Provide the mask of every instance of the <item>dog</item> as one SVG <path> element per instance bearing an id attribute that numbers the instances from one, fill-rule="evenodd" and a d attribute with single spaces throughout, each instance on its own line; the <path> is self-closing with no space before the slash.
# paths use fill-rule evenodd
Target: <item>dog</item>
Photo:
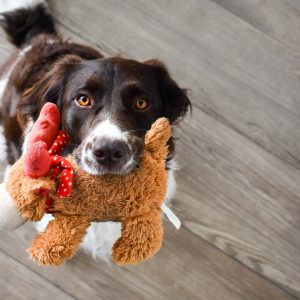
<path id="1" fill-rule="evenodd" d="M 187 93 L 174 81 L 163 63 L 155 59 L 140 62 L 119 57 L 105 57 L 96 49 L 64 40 L 57 34 L 53 18 L 46 3 L 41 0 L 8 1 L 0 9 L 0 22 L 10 41 L 17 47 L 17 51 L 10 57 L 0 70 L 0 90 L 1 146 L 1 150 L 9 167 L 27 150 L 28 137 L 34 123 L 44 103 L 53 102 L 59 107 L 62 117 L 62 128 L 70 137 L 70 143 L 63 154 L 73 153 L 78 164 L 82 170 L 94 175 L 113 174 L 125 174 L 137 167 L 143 152 L 143 140 L 146 132 L 158 117 L 167 117 L 173 126 L 179 123 L 191 106 Z M 111 222 L 92 223 L 82 244 L 82 248 L 97 258 L 109 260 L 112 246 L 120 235 L 120 224 Z M 175 165 L 174 154 L 174 140 L 172 137 L 169 141 L 169 155 L 165 166 L 169 171 L 167 200 L 171 198 L 175 191 L 175 181 L 173 171 Z M 9 207 L 10 199 L 2 183 L 0 193 Z M 39 231 L 44 229 L 51 216 L 37 224 Z M 6 226 L 12 228 L 22 225 L 22 219 Z"/>

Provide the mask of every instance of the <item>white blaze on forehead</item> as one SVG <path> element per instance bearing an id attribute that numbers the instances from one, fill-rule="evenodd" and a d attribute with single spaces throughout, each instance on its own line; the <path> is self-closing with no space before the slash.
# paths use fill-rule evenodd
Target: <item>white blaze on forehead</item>
<path id="1" fill-rule="evenodd" d="M 127 141 L 127 134 L 121 130 L 118 126 L 114 124 L 109 120 L 105 120 L 98 125 L 96 127 L 91 134 L 92 138 L 100 138 L 105 137 L 111 139 L 122 140 Z"/>

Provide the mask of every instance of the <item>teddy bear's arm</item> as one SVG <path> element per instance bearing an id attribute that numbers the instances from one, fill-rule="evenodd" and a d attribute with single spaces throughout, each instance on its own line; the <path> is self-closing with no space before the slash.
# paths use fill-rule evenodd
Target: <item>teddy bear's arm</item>
<path id="1" fill-rule="evenodd" d="M 112 256 L 114 261 L 119 265 L 136 264 L 145 259 L 149 258 L 159 250 L 162 242 L 163 234 L 161 211 L 157 209 L 146 214 L 129 219 L 122 223 L 121 237 L 116 242 L 113 247 L 113 251 Z"/>
<path id="2" fill-rule="evenodd" d="M 27 250 L 31 259 L 41 265 L 59 265 L 65 262 L 65 260 L 72 258 L 79 246 L 90 224 L 90 220 L 86 217 L 78 216 L 71 216 L 57 215 L 54 220 L 50 221 L 45 232 L 39 234 L 32 244 L 32 246 Z"/>
<path id="3" fill-rule="evenodd" d="M 47 196 L 49 191 L 55 191 L 55 183 L 50 179 L 45 177 L 41 178 L 34 179 L 26 176 L 25 175 L 23 179 L 22 190 L 22 196 L 21 201 L 18 201 L 17 206 L 19 209 L 21 216 L 28 219 L 32 221 L 37 221 L 41 220 L 45 213 Z"/>
<path id="4" fill-rule="evenodd" d="M 41 195 L 40 192 L 41 191 L 55 190 L 55 183 L 48 179 L 44 178 L 33 179 L 24 175 L 23 170 L 24 158 L 22 157 L 11 167 L 10 173 L 5 184 L 5 187 L 7 192 L 18 209 L 20 214 L 24 219 L 28 219 L 32 221 L 37 221 L 41 219 L 45 212 L 45 196 Z"/>

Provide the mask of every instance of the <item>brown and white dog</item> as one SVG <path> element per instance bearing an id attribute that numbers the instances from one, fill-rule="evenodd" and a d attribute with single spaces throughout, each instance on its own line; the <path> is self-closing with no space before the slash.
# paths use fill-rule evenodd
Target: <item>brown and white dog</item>
<path id="1" fill-rule="evenodd" d="M 71 141 L 66 153 L 73 152 L 81 168 L 87 172 L 100 175 L 109 173 L 122 174 L 129 172 L 138 165 L 143 151 L 143 140 L 145 133 L 156 119 L 163 116 L 169 118 L 172 124 L 176 124 L 186 113 L 190 105 L 186 92 L 175 83 L 162 63 L 156 60 L 142 62 L 116 57 L 105 57 L 95 49 L 66 41 L 57 35 L 52 17 L 45 3 L 40 0 L 1 0 L 5 3 L 0 5 L 0 21 L 9 39 L 18 49 L 1 69 L 0 87 L 1 123 L 1 151 L 4 155 L 8 165 L 13 164 L 26 150 L 28 135 L 44 103 L 48 101 L 55 102 L 61 111 L 62 119 L 62 129 L 70 135 Z M 110 222 L 108 223 L 93 223 L 89 230 L 83 243 L 83 248 L 97 257 L 109 259 L 111 247 L 120 234 L 120 224 Z M 167 198 L 171 197 L 175 189 L 175 181 L 171 169 L 169 177 Z M 170 169 L 174 163 L 174 141 L 170 138 L 169 145 L 171 150 L 166 167 Z M 6 209 L 11 209 L 10 200 L 2 183 L 0 192 L 6 201 Z M 19 226 L 22 222 L 16 217 L 16 221 L 10 220 L 6 225 L 7 229 Z M 40 229 L 44 227 L 48 220 L 41 220 Z"/>

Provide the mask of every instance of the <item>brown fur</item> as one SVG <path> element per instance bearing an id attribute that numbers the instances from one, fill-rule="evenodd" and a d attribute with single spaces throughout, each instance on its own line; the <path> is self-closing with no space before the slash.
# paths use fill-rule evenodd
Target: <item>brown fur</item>
<path id="1" fill-rule="evenodd" d="M 68 55 L 75 55 L 85 60 L 92 60 L 104 57 L 95 49 L 66 41 L 56 35 L 40 34 L 30 41 L 30 45 L 33 49 L 27 52 L 20 60 L 14 68 L 2 98 L 1 120 L 4 125 L 4 134 L 7 141 L 8 150 L 8 163 L 13 164 L 21 155 L 21 147 L 23 143 L 23 133 L 27 126 L 30 119 L 34 120 L 38 117 L 39 111 L 42 106 L 35 102 L 31 94 L 37 82 L 47 79 L 48 72 L 52 70 L 59 59 Z M 0 75 L 6 73 L 16 61 L 19 52 L 15 52 L 7 62 L 0 70 Z M 27 100 L 29 95 L 31 95 L 31 101 Z M 54 43 L 47 43 L 50 39 Z M 47 85 L 44 82 L 44 87 Z M 50 81 L 46 83 L 49 85 Z M 42 100 L 41 96 L 39 99 Z"/>
<path id="2" fill-rule="evenodd" d="M 118 265 L 136 264 L 142 260 L 148 258 L 158 251 L 161 245 L 163 233 L 161 217 L 161 205 L 165 197 L 167 182 L 167 172 L 165 168 L 165 161 L 168 153 L 167 142 L 170 137 L 170 125 L 166 118 L 159 118 L 147 133 L 145 139 L 145 147 L 143 157 L 140 166 L 127 175 L 107 175 L 99 176 L 91 175 L 83 171 L 77 166 L 71 156 L 67 157 L 75 167 L 72 193 L 68 198 L 59 199 L 56 194 L 56 186 L 47 178 L 32 179 L 23 176 L 23 158 L 17 161 L 11 170 L 7 184 L 7 189 L 24 218 L 34 221 L 41 219 L 44 213 L 45 205 L 45 199 L 35 193 L 41 189 L 48 189 L 54 200 L 51 210 L 56 219 L 50 222 L 45 232 L 39 235 L 28 250 L 32 260 L 45 265 L 59 265 L 74 255 L 80 244 L 91 221 L 117 221 L 122 223 L 121 238 L 114 244 L 112 257 Z"/>

